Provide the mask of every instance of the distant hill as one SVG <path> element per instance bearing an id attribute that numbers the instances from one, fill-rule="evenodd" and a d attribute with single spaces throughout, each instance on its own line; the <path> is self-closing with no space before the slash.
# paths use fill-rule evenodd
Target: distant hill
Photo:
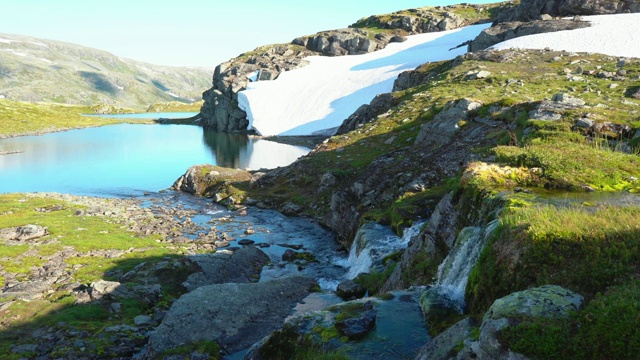
<path id="1" fill-rule="evenodd" d="M 211 86 L 211 69 L 159 66 L 118 57 L 108 52 L 69 43 L 0 33 L 0 98 L 21 101 L 38 101 L 88 105 L 104 103 L 120 107 L 145 109 L 151 104 L 170 101 L 193 102 L 201 99 L 202 92 Z"/>

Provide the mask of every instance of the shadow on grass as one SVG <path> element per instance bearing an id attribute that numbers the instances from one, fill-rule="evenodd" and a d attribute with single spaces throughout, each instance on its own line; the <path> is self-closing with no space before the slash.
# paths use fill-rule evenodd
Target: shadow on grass
<path id="1" fill-rule="evenodd" d="M 24 294 L 0 294 L 0 317 L 3 326 L 0 332 L 0 358 L 8 360 L 46 358 L 87 359 L 130 358 L 146 344 L 149 330 L 157 326 L 173 301 L 187 291 L 181 284 L 188 276 L 196 271 L 195 265 L 184 256 L 168 255 L 142 258 L 121 259 L 114 267 L 106 268 L 97 281 L 90 284 L 82 284 L 75 282 L 55 285 L 43 295 L 29 297 Z"/>

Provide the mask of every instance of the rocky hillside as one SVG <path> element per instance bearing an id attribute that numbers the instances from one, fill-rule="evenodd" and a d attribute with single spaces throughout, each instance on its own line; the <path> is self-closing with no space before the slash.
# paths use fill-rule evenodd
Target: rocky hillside
<path id="1" fill-rule="evenodd" d="M 334 231 L 345 248 L 349 248 L 364 224 L 373 221 L 388 224 L 399 231 L 419 218 L 429 219 L 402 254 L 393 254 L 354 281 L 371 293 L 382 293 L 418 285 L 432 285 L 436 292 L 427 290 L 419 298 L 433 338 L 418 354 L 418 359 L 493 359 L 524 358 L 637 359 L 640 343 L 620 339 L 637 339 L 640 260 L 638 212 L 640 124 L 640 59 L 545 50 L 474 51 L 450 61 L 426 64 L 399 77 L 391 94 L 382 94 L 345 121 L 338 134 L 318 145 L 312 152 L 287 168 L 251 173 L 251 181 L 231 182 L 206 177 L 200 180 L 222 204 L 242 203 L 277 209 L 287 214 L 312 216 Z M 248 359 L 282 358 L 272 351 L 286 345 L 288 355 L 309 346 L 340 352 L 356 344 L 344 329 L 344 317 L 369 332 L 381 301 L 351 303 L 348 316 L 333 307 L 293 321 L 253 348 Z M 605 3 L 583 1 L 583 6 L 609 11 Z M 542 2 L 524 0 L 515 12 Z M 546 7 L 540 6 L 536 18 L 545 18 Z M 453 266 L 465 276 L 447 275 Z M 469 265 L 465 274 L 458 259 Z"/>
<path id="2" fill-rule="evenodd" d="M 563 51 L 508 49 L 475 51 L 451 60 L 425 64 L 398 77 L 391 93 L 379 95 L 344 122 L 338 134 L 319 143 L 313 151 L 288 167 L 254 172 L 203 165 L 194 166 L 174 184 L 174 189 L 204 196 L 178 202 L 179 192 L 156 199 L 110 201 L 54 195 L 4 195 L 0 204 L 1 267 L 0 354 L 7 358 L 69 358 L 214 359 L 249 348 L 244 359 L 517 359 L 640 359 L 640 68 L 640 59 Z M 332 230 L 342 248 L 370 249 L 363 234 L 371 225 L 386 224 L 399 233 L 410 225 L 420 224 L 403 251 L 377 254 L 368 270 L 337 285 L 336 294 L 346 301 L 316 310 L 317 299 L 298 303 L 312 291 L 322 290 L 306 274 L 312 263 L 336 264 L 301 243 L 305 230 L 284 226 L 299 219 L 284 220 L 267 207 L 291 216 L 306 216 Z M 278 244 L 261 243 L 268 228 L 233 221 L 261 213 L 297 241 L 275 259 L 275 267 L 293 271 L 271 282 L 261 269 L 269 260 L 264 252 Z M 229 214 L 200 224 L 203 213 L 191 207 L 195 201 L 209 213 L 206 196 L 229 208 Z M 305 53 L 309 42 L 264 48 Z M 515 11 L 539 3 L 551 4 L 555 1 L 523 0 Z M 307 311 L 302 316 L 288 317 L 295 305 Z M 274 74 L 252 68 L 257 77 Z M 602 2 L 583 0 L 585 7 Z"/>
<path id="3" fill-rule="evenodd" d="M 249 123 L 245 112 L 239 108 L 237 93 L 245 89 L 250 81 L 275 80 L 281 72 L 291 70 L 305 65 L 303 58 L 312 55 L 337 56 L 369 53 L 384 48 L 388 43 L 404 41 L 404 36 L 408 35 L 449 30 L 473 24 L 490 22 L 503 10 L 512 6 L 509 2 L 480 5 L 460 5 L 440 7 L 426 7 L 364 18 L 345 29 L 325 31 L 315 34 L 296 38 L 289 44 L 268 45 L 243 54 L 216 67 L 213 77 L 213 87 L 205 92 L 203 96 L 205 102 L 201 109 L 205 126 L 221 131 L 245 131 Z"/>
<path id="4" fill-rule="evenodd" d="M 151 104 L 163 102 L 178 101 L 189 103 L 200 100 L 202 91 L 209 86 L 210 76 L 209 70 L 201 68 L 179 68 L 154 65 L 121 58 L 104 51 L 62 42 L 8 34 L 0 34 L 0 97 L 16 101 L 36 101 L 69 104 L 93 105 L 102 103 L 120 107 L 144 110 Z"/>

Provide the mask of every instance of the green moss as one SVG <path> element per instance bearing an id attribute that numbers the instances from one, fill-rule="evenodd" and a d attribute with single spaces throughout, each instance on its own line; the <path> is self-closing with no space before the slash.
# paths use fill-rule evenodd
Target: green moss
<path id="1" fill-rule="evenodd" d="M 512 350 L 536 359 L 640 359 L 640 283 L 636 280 L 629 283 L 613 287 L 603 294 L 599 294 L 585 306 L 584 310 L 574 316 L 569 320 L 560 320 L 533 318 L 522 318 L 517 325 L 509 327 L 499 333 L 499 340 Z"/>
<path id="2" fill-rule="evenodd" d="M 370 273 L 364 273 L 357 276 L 353 281 L 364 287 L 370 295 L 377 295 L 380 289 L 392 274 L 395 268 L 396 264 L 391 265 L 386 267 L 384 271 L 380 272 L 374 271 Z"/>

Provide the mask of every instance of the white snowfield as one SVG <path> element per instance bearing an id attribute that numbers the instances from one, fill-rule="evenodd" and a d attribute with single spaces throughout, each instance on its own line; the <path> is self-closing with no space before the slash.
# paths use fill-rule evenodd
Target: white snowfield
<path id="1" fill-rule="evenodd" d="M 240 107 L 247 112 L 249 127 L 254 129 L 262 135 L 309 135 L 316 132 L 337 127 L 360 106 L 369 102 L 378 94 L 392 91 L 394 81 L 401 72 L 413 69 L 427 62 L 451 59 L 466 52 L 466 46 L 449 51 L 450 49 L 475 37 L 490 24 L 483 24 L 442 32 L 410 36 L 406 42 L 389 44 L 385 49 L 368 54 L 336 57 L 315 56 L 307 58 L 310 64 L 302 68 L 282 73 L 276 80 L 251 82 L 246 90 L 238 93 Z"/>
<path id="2" fill-rule="evenodd" d="M 306 135 L 337 127 L 360 106 L 370 102 L 377 94 L 391 91 L 395 79 L 401 72 L 415 68 L 427 62 L 450 59 L 466 52 L 466 46 L 450 51 L 449 49 L 475 37 L 489 24 L 472 26 L 450 31 L 410 36 L 406 42 L 390 44 L 385 49 L 365 55 L 333 57 L 316 56 L 307 58 L 311 64 L 300 69 L 283 73 L 275 81 L 260 81 L 249 84 L 248 89 L 239 93 L 240 107 L 247 112 L 251 128 L 263 135 Z M 518 48 L 563 50 L 573 52 L 601 53 L 613 56 L 640 57 L 640 14 L 619 14 L 615 15 L 587 16 L 582 19 L 592 22 L 592 26 L 587 28 L 526 36 L 506 41 L 492 47 L 496 49 Z"/>
<path id="3" fill-rule="evenodd" d="M 563 50 L 573 52 L 581 52 L 600 53 L 613 56 L 632 57 L 640 57 L 640 14 L 625 14 L 590 16 L 583 16 L 583 20 L 591 21 L 591 27 L 550 33 L 531 35 L 513 39 L 494 45 L 494 49 L 520 48 L 525 49 L 542 49 L 549 48 L 553 50 Z"/>

